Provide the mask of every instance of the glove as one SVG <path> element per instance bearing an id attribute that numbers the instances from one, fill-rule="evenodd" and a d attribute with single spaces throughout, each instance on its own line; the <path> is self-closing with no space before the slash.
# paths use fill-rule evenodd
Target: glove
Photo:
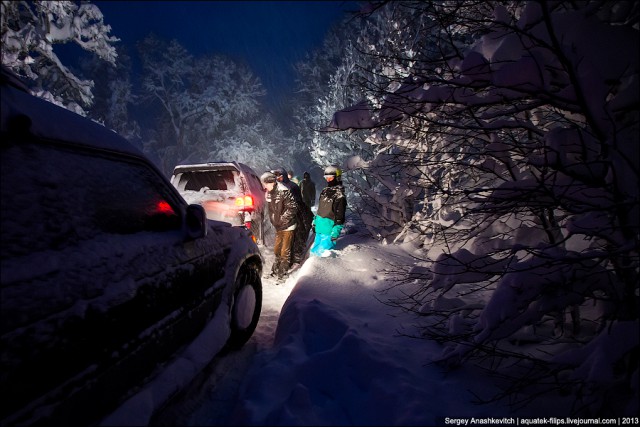
<path id="1" fill-rule="evenodd" d="M 331 232 L 331 240 L 335 242 L 338 238 L 340 234 L 343 227 L 343 225 L 334 225 Z"/>

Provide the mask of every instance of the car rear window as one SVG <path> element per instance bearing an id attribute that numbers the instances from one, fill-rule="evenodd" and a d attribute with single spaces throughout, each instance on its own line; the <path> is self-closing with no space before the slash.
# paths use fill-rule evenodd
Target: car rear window
<path id="1" fill-rule="evenodd" d="M 178 188 L 184 188 L 184 190 L 193 191 L 200 191 L 205 188 L 221 191 L 234 190 L 237 188 L 236 179 L 238 172 L 233 170 L 217 170 L 215 171 L 196 171 L 184 172 L 182 173 L 179 181 Z"/>

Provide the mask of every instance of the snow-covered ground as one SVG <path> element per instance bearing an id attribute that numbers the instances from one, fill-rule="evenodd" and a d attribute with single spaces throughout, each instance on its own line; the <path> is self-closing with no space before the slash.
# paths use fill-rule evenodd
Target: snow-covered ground
<path id="1" fill-rule="evenodd" d="M 477 397 L 488 398 L 498 391 L 495 378 L 478 368 L 467 366 L 448 372 L 432 362 L 443 350 L 436 342 L 406 336 L 415 333 L 413 316 L 383 302 L 402 292 L 401 288 L 390 288 L 389 263 L 415 263 L 406 247 L 386 245 L 357 232 L 341 237 L 335 256 L 327 258 L 311 257 L 280 286 L 269 279 L 263 279 L 264 291 L 263 313 L 256 333 L 242 351 L 220 359 L 210 375 L 208 390 L 194 401 L 183 402 L 181 425 L 453 425 L 456 418 L 479 419 L 497 418 L 515 423 L 539 417 L 566 416 L 570 404 L 556 396 L 549 396 L 526 408 L 512 411 L 505 401 L 483 406 L 477 404 Z M 267 272 L 273 260 L 271 249 L 263 246 Z"/>

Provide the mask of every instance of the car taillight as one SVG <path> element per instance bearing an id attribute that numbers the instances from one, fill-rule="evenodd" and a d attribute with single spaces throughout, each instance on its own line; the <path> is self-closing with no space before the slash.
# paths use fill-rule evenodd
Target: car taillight
<path id="1" fill-rule="evenodd" d="M 239 207 L 253 207 L 253 198 L 251 195 L 247 195 L 243 197 L 237 197 L 235 200 L 235 205 Z"/>
<path id="2" fill-rule="evenodd" d="M 169 203 L 165 201 L 159 201 L 156 205 L 157 212 L 165 214 L 175 214 L 174 210 L 173 209 Z"/>

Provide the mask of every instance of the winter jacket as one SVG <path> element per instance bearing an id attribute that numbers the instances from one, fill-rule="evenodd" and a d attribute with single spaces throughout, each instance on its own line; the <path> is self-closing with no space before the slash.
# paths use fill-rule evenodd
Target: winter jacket
<path id="1" fill-rule="evenodd" d="M 293 226 L 298 224 L 298 207 L 294 196 L 290 189 L 281 182 L 277 182 L 272 191 L 267 192 L 267 199 L 269 211 L 269 218 L 276 231 L 281 231 L 286 230 Z"/>
<path id="2" fill-rule="evenodd" d="M 315 200 L 316 190 L 315 183 L 311 179 L 309 173 L 305 172 L 303 176 L 303 180 L 299 184 L 301 191 L 303 202 L 310 208 L 315 205 Z"/>
<path id="3" fill-rule="evenodd" d="M 346 198 L 343 187 L 340 181 L 336 179 L 328 183 L 327 187 L 323 189 L 320 195 L 317 212 L 314 222 L 316 234 L 325 234 L 337 238 L 344 225 L 346 209 Z"/>
<path id="4" fill-rule="evenodd" d="M 296 201 L 298 207 L 297 211 L 298 215 L 298 223 L 303 224 L 304 228 L 307 232 L 311 229 L 311 225 L 313 220 L 313 214 L 310 209 L 310 207 L 303 202 L 302 195 L 300 188 L 297 184 L 291 181 L 288 177 L 286 173 L 282 173 L 282 179 L 281 183 L 289 189 L 293 195 Z M 283 167 L 281 171 L 286 172 Z"/>

